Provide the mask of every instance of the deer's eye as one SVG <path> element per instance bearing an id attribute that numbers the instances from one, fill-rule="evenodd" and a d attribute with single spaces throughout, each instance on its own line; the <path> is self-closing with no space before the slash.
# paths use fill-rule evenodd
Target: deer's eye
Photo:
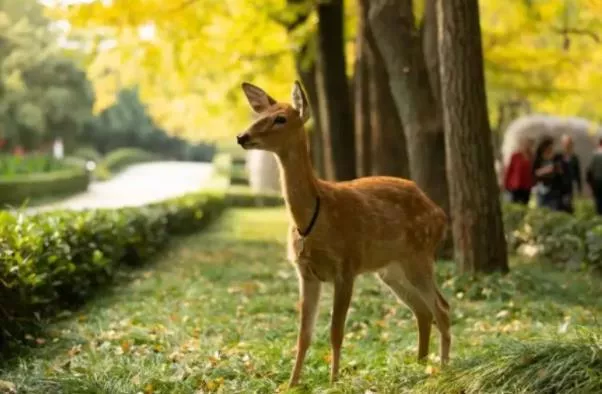
<path id="1" fill-rule="evenodd" d="M 286 118 L 283 116 L 277 116 L 274 120 L 274 124 L 282 124 L 286 123 Z"/>

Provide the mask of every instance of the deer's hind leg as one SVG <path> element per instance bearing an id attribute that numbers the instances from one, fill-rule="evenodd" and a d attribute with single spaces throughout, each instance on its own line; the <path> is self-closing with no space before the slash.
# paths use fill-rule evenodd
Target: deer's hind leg
<path id="1" fill-rule="evenodd" d="M 421 298 L 432 314 L 441 337 L 440 344 L 440 351 L 441 363 L 444 364 L 448 363 L 451 343 L 450 324 L 450 306 L 439 290 L 434 278 L 433 267 L 434 266 L 433 257 L 424 257 L 419 255 L 413 258 L 412 264 L 405 267 L 412 267 L 412 269 L 405 269 L 400 264 L 400 267 L 404 273 L 407 280 L 416 291 L 416 294 Z"/>
<path id="2" fill-rule="evenodd" d="M 432 322 L 433 322 L 433 316 L 430 309 L 412 286 L 408 282 L 399 266 L 394 263 L 377 272 L 377 277 L 390 289 L 399 300 L 407 305 L 412 311 L 417 320 L 418 336 L 418 362 L 424 361 L 428 355 Z"/>

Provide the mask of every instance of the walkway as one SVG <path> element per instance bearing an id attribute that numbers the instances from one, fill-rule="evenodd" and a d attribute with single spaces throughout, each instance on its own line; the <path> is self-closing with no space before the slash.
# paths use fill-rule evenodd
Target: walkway
<path id="1" fill-rule="evenodd" d="M 29 209 L 28 211 L 42 211 L 54 209 L 71 209 L 75 210 L 93 208 L 113 208 L 129 206 L 139 206 L 179 196 L 191 192 L 198 191 L 209 179 L 213 172 L 212 165 L 208 163 L 165 161 L 132 165 L 108 181 L 91 183 L 87 192 L 79 194 L 57 202 Z"/>

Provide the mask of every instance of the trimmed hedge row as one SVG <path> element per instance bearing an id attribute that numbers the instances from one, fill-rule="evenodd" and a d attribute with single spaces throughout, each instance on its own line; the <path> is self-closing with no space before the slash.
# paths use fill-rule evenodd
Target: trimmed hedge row
<path id="1" fill-rule="evenodd" d="M 278 193 L 255 193 L 248 187 L 238 186 L 228 188 L 226 196 L 226 203 L 228 206 L 241 207 L 272 207 L 284 205 L 284 198 Z"/>
<path id="2" fill-rule="evenodd" d="M 111 281 L 120 266 L 136 266 L 144 263 L 165 247 L 172 236 L 192 233 L 205 227 L 224 207 L 224 195 L 206 192 L 193 194 L 140 208 L 127 208 L 115 210 L 59 211 L 28 216 L 17 215 L 6 212 L 0 214 L 0 346 L 11 343 L 36 327 L 46 317 L 51 317 L 62 309 L 77 305 L 85 300 L 98 288 Z"/>
<path id="3" fill-rule="evenodd" d="M 101 162 L 102 165 L 112 173 L 117 172 L 130 165 L 157 160 L 160 156 L 137 148 L 121 148 L 107 154 Z"/>
<path id="4" fill-rule="evenodd" d="M 64 195 L 73 194 L 87 190 L 90 179 L 88 172 L 84 168 L 77 166 L 73 166 L 73 168 L 52 172 L 42 173 L 24 174 L 17 178 L 6 179 L 0 178 L 0 209 L 4 208 L 4 205 L 9 204 L 17 205 L 22 204 L 25 200 L 57 195 Z"/>
<path id="5" fill-rule="evenodd" d="M 575 266 L 585 265 L 596 269 L 602 269 L 602 218 L 586 207 L 579 208 L 575 215 L 538 208 L 532 209 L 521 205 L 511 204 L 503 204 L 503 212 L 505 228 L 509 248 L 511 252 L 517 252 L 527 246 L 536 252 L 537 257 L 547 262 Z"/>

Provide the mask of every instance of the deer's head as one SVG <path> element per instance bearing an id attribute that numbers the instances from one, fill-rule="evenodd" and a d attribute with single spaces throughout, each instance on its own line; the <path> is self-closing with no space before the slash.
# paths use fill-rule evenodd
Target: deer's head
<path id="1" fill-rule="evenodd" d="M 306 141 L 303 126 L 310 116 L 308 102 L 299 82 L 295 81 L 292 93 L 292 104 L 280 103 L 275 100 L 262 89 L 252 84 L 244 82 L 242 88 L 252 108 L 258 116 L 246 131 L 237 136 L 237 143 L 245 149 L 258 149 L 277 153 L 288 150 L 292 146 Z"/>

